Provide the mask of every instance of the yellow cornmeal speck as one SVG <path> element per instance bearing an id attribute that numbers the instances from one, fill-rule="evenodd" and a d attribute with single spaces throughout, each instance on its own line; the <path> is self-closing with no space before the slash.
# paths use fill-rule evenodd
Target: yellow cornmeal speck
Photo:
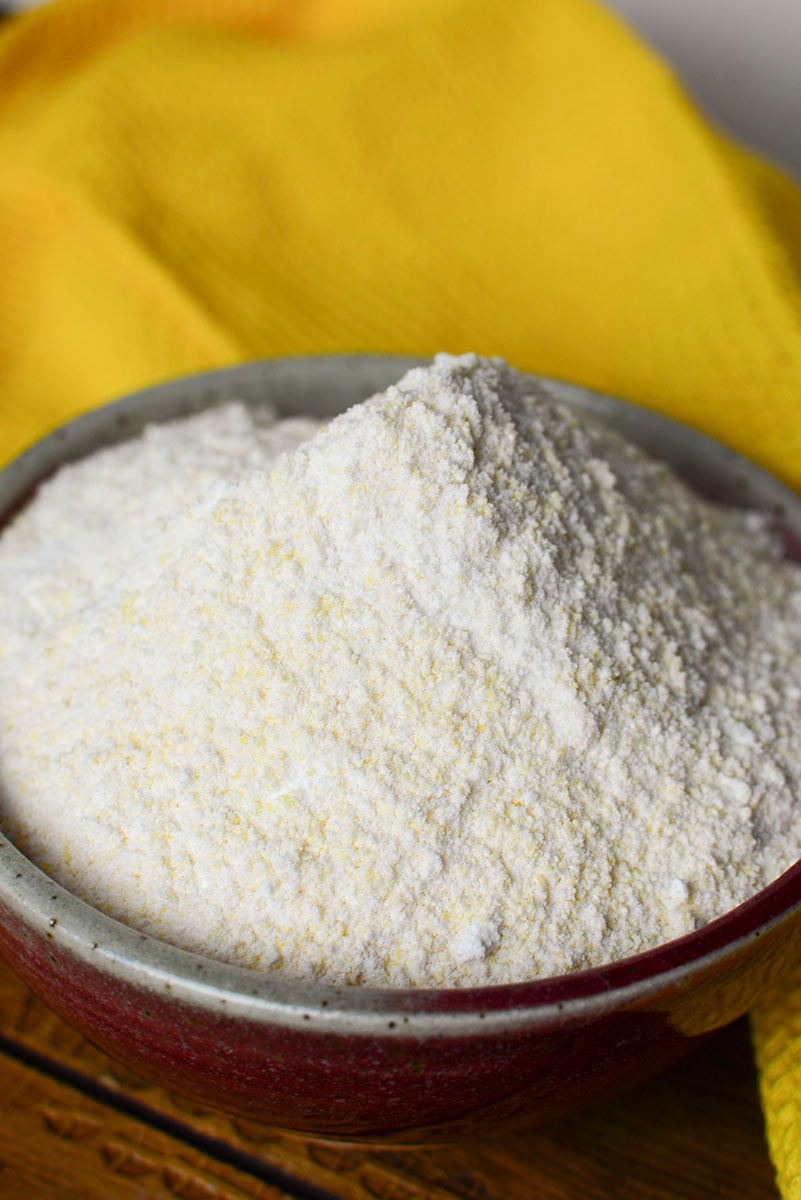
<path id="1" fill-rule="evenodd" d="M 713 509 L 635 448 L 587 417 L 574 415 L 497 360 L 442 357 L 322 428 L 236 405 L 161 427 L 59 472 L 0 539 L 0 815 L 6 827 L 61 882 L 107 912 L 189 949 L 291 976 L 370 985 L 468 985 L 524 979 L 606 962 L 684 933 L 735 905 L 790 864 L 801 848 L 801 815 L 792 798 L 801 783 L 801 600 L 798 570 L 782 563 L 762 518 Z"/>

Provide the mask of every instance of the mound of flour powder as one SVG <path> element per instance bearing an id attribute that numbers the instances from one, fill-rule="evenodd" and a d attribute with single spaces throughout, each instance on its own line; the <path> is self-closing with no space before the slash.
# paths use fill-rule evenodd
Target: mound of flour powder
<path id="1" fill-rule="evenodd" d="M 497 360 L 442 357 L 323 427 L 230 406 L 150 431 L 60 472 L 0 539 L 0 819 L 5 829 L 54 877 L 95 905 L 140 929 L 210 956 L 290 975 L 361 984 L 460 985 L 519 980 L 613 960 L 691 930 L 740 902 L 780 873 L 801 851 L 801 571 L 784 562 L 762 518 L 712 507 L 618 435 L 556 403 Z"/>

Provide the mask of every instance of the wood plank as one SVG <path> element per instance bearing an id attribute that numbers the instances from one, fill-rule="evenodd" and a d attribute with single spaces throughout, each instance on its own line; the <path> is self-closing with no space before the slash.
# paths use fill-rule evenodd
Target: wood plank
<path id="1" fill-rule="evenodd" d="M 28 1066 L 0 1056 L 0 1194 L 6 1200 L 143 1200 L 176 1200 L 286 1200 L 287 1193 L 202 1154 L 166 1134 L 98 1102 Z"/>
<path id="2" fill-rule="evenodd" d="M 142 1105 L 153 1121 L 177 1120 L 199 1137 L 212 1138 L 259 1163 L 348 1200 L 532 1200 L 609 1200 L 615 1198 L 646 1200 L 778 1200 L 766 1147 L 746 1025 L 743 1021 L 720 1034 L 687 1061 L 612 1104 L 541 1129 L 525 1130 L 462 1146 L 384 1151 L 367 1147 L 346 1148 L 288 1136 L 247 1121 L 231 1118 L 157 1087 L 112 1062 L 61 1021 L 5 967 L 0 965 L 0 1035 L 24 1050 L 40 1054 L 59 1067 L 80 1072 L 87 1081 Z"/>

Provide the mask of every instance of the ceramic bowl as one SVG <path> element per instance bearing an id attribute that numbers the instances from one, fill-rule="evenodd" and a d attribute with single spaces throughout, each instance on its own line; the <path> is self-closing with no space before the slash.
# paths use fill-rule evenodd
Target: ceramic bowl
<path id="1" fill-rule="evenodd" d="M 570 975 L 495 987 L 443 990 L 380 990 L 301 984 L 204 959 L 133 931 L 72 897 L 0 836 L 0 948 L 10 964 L 53 1009 L 114 1058 L 171 1089 L 225 1110 L 287 1129 L 345 1140 L 373 1138 L 385 1142 L 443 1140 L 520 1118 L 542 1120 L 556 1117 L 641 1080 L 680 1056 L 706 1035 L 742 1014 L 782 964 L 797 955 L 801 918 L 801 863 L 740 907 L 693 934 L 615 964 Z M 58 465 L 137 432 L 145 423 L 195 412 L 223 399 L 274 400 L 283 412 L 329 416 L 397 379 L 413 360 L 351 356 L 270 361 L 217 372 L 158 386 L 93 412 L 49 435 L 0 474 L 0 517 L 6 518 Z M 675 467 L 691 484 L 722 501 L 771 510 L 793 548 L 801 537 L 801 501 L 755 466 L 690 429 L 628 404 L 546 380 L 546 389 L 579 409 L 588 410 Z"/>

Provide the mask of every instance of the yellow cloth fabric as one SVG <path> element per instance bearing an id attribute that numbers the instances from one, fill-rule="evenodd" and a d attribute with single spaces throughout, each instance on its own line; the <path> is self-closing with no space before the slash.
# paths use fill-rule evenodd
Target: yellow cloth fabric
<path id="1" fill-rule="evenodd" d="M 799 1200 L 801 1196 L 801 962 L 795 969 L 776 982 L 752 1012 L 752 1027 L 769 1143 L 778 1181 L 784 1200 Z"/>
<path id="2" fill-rule="evenodd" d="M 65 0 L 0 27 L 0 254 L 3 308 L 0 323 L 0 423 L 5 457 L 74 412 L 159 379 L 251 357 L 327 351 L 476 351 L 497 354 L 524 368 L 637 399 L 719 436 L 801 488 L 801 194 L 778 173 L 726 142 L 702 119 L 662 64 L 605 11 L 580 0 Z M 785 1197 L 801 1196 L 801 979 L 763 1004 L 754 1019 L 772 1147 Z"/>

